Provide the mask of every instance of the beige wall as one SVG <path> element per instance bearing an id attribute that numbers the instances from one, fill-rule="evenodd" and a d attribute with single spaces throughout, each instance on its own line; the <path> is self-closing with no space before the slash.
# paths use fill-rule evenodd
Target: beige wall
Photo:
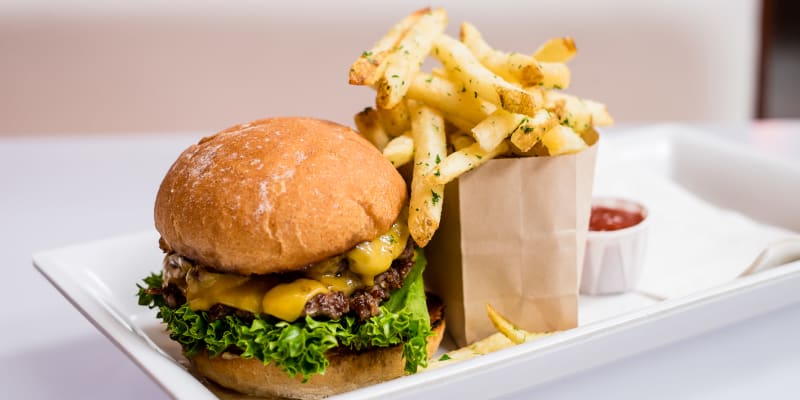
<path id="1" fill-rule="evenodd" d="M 286 4 L 250 1 L 145 1 L 125 2 L 36 0 L 0 3 L 0 134 L 88 133 L 190 130 L 211 132 L 235 123 L 272 115 L 312 115 L 352 124 L 352 114 L 373 102 L 371 90 L 346 85 L 348 65 L 385 32 L 389 25 L 424 2 L 296 1 Z M 529 52 L 550 36 L 569 35 L 575 37 L 580 54 L 572 62 L 573 92 L 607 102 L 619 122 L 678 120 L 744 121 L 752 117 L 756 54 L 758 2 L 746 0 L 666 1 L 605 0 L 452 2 L 438 1 L 449 9 L 449 33 L 456 35 L 461 21 L 468 20 L 480 28 L 489 42 L 503 49 Z"/>

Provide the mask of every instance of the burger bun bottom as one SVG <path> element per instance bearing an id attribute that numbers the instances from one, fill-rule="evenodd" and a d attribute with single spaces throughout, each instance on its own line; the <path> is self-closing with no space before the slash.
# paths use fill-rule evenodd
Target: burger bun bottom
<path id="1" fill-rule="evenodd" d="M 243 394 L 272 398 L 286 398 L 319 399 L 397 378 L 404 375 L 405 361 L 402 356 L 403 346 L 385 347 L 362 352 L 332 352 L 328 354 L 329 365 L 323 375 L 314 375 L 304 384 L 301 376 L 291 377 L 284 371 L 273 364 L 265 365 L 257 359 L 247 359 L 227 354 L 212 358 L 204 351 L 191 358 L 192 364 L 197 373 L 216 384 Z M 445 324 L 443 319 L 433 330 L 433 334 L 428 340 L 428 354 L 433 355 L 437 351 L 444 334 Z M 229 397 L 221 390 L 222 397 Z"/>

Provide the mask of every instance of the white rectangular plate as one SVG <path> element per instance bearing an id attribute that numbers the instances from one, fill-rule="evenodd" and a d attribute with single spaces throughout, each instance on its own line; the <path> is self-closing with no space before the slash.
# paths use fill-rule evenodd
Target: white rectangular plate
<path id="1" fill-rule="evenodd" d="M 355 391 L 336 397 L 351 399 L 376 398 L 450 398 L 485 393 L 497 396 L 514 392 L 705 332 L 795 303 L 800 302 L 800 262 L 793 263 L 736 280 L 727 284 L 682 298 L 657 302 L 633 295 L 581 299 L 581 327 L 484 356 Z M 188 372 L 185 359 L 155 318 L 155 311 L 136 305 L 136 284 L 151 272 L 160 269 L 162 255 L 157 246 L 157 235 L 154 231 L 38 253 L 34 257 L 34 263 L 41 273 L 100 330 L 168 392 L 174 397 L 192 399 L 217 398 L 214 394 Z M 684 177 L 690 181 L 680 183 L 710 201 L 727 188 L 715 188 L 712 180 L 694 189 L 691 184 L 702 179 L 702 164 L 693 165 L 684 152 L 678 157 L 671 150 L 676 143 L 701 155 L 716 154 L 724 163 L 727 150 L 713 141 L 701 140 L 663 130 L 656 133 L 649 132 L 645 143 L 635 135 L 606 139 L 603 145 L 629 152 L 629 162 L 633 168 L 650 168 L 678 181 Z M 789 182 L 797 182 L 798 175 L 768 162 L 748 162 L 751 176 L 759 176 L 752 169 L 754 165 L 778 169 Z M 775 213 L 774 205 L 743 202 L 740 211 L 768 206 Z M 773 183 L 785 189 L 787 182 L 779 180 Z"/>

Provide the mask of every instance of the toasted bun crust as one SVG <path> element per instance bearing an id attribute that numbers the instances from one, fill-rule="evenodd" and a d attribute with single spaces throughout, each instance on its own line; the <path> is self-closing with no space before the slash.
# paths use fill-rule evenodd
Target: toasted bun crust
<path id="1" fill-rule="evenodd" d="M 405 363 L 402 357 L 403 346 L 387 347 L 359 353 L 334 353 L 327 355 L 330 363 L 324 375 L 313 375 L 307 383 L 302 383 L 302 377 L 291 378 L 286 372 L 272 364 L 265 366 L 261 361 L 254 359 L 245 359 L 237 356 L 209 358 L 207 353 L 203 352 L 191 358 L 192 363 L 197 372 L 218 385 L 246 394 L 258 396 L 305 399 L 318 399 L 368 386 L 403 376 Z M 436 353 L 444 334 L 445 326 L 443 319 L 438 326 L 433 329 L 434 335 L 429 338 L 427 351 L 430 356 Z"/>
<path id="2" fill-rule="evenodd" d="M 406 188 L 403 179 L 377 149 L 351 129 L 331 122 L 307 118 L 273 118 L 236 126 L 204 139 L 184 151 L 171 167 L 160 186 L 155 205 L 155 225 L 169 248 L 180 254 L 217 270 L 242 274 L 262 274 L 293 270 L 348 250 L 360 242 L 373 239 L 388 230 L 399 214 L 406 199 Z"/>

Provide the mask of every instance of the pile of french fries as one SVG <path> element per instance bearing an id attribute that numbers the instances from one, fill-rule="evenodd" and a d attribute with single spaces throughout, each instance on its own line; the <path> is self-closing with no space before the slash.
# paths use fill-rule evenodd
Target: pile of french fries
<path id="1" fill-rule="evenodd" d="M 560 92 L 570 86 L 570 71 L 566 64 L 577 53 L 574 41 L 568 37 L 549 39 L 531 55 L 520 53 L 506 53 L 490 46 L 475 27 L 468 23 L 461 24 L 460 41 L 443 33 L 447 23 L 446 10 L 425 8 L 412 13 L 393 26 L 389 32 L 351 65 L 349 83 L 373 87 L 377 91 L 375 108 L 367 108 L 355 115 L 355 123 L 359 132 L 370 141 L 397 167 L 413 162 L 409 216 L 409 230 L 417 244 L 423 247 L 428 244 L 440 223 L 445 184 L 496 157 L 517 156 L 553 156 L 578 152 L 588 147 L 584 137 L 597 126 L 610 125 L 613 121 L 604 104 Z M 442 65 L 424 73 L 421 68 L 429 54 Z"/>

